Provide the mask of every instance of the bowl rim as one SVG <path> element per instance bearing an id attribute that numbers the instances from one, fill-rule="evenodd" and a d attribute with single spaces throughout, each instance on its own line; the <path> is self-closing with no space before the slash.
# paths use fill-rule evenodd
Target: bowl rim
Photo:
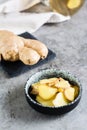
<path id="1" fill-rule="evenodd" d="M 57 109 L 59 108 L 59 109 L 70 106 L 72 105 L 80 99 L 82 95 L 82 85 L 79 79 L 74 75 L 67 71 L 58 69 L 50 68 L 51 69 L 47 68 L 49 69 L 45 68 L 47 69 L 43 69 L 39 71 L 37 71 L 37 72 L 32 74 L 27 80 L 24 86 L 24 89 L 26 97 L 34 104 L 39 105 L 39 106 L 44 108 L 55 109 L 53 108 Z M 56 107 L 54 106 L 45 106 L 39 103 L 33 99 L 31 97 L 28 93 L 29 88 L 31 87 L 29 86 L 26 93 L 26 88 L 30 79 L 35 75 L 37 75 L 37 74 L 42 72 L 45 71 L 50 71 L 48 70 L 57 71 L 58 71 L 58 74 L 60 72 L 65 73 L 71 76 L 77 81 L 79 89 L 79 93 L 77 97 L 75 98 L 76 99 L 66 105 Z"/>

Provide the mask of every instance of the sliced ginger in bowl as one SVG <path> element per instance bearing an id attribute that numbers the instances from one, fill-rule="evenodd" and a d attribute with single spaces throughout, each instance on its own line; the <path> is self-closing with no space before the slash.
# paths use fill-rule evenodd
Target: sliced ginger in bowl
<path id="1" fill-rule="evenodd" d="M 71 102 L 75 100 L 74 99 L 78 96 L 79 90 L 78 86 L 74 85 L 72 85 L 69 81 L 64 79 L 61 77 L 52 77 L 54 78 L 44 79 L 43 79 L 36 83 L 32 84 L 31 88 L 32 86 L 31 94 L 37 95 L 36 96 L 36 101 L 41 104 L 45 106 L 50 106 L 48 107 L 52 106 L 57 107 L 66 105 Z"/>

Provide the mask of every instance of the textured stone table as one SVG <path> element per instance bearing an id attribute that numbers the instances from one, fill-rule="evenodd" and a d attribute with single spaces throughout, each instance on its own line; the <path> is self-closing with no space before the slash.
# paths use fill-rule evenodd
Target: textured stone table
<path id="1" fill-rule="evenodd" d="M 3 70 L 1 64 L 0 67 L 0 130 L 39 130 L 37 129 L 46 130 L 44 129 L 51 130 L 87 130 L 87 1 L 85 4 L 79 12 L 73 16 L 71 20 L 59 24 L 55 24 L 45 25 L 38 30 L 38 31 L 34 33 L 34 35 L 48 46 L 48 48 L 49 48 L 55 52 L 56 52 L 56 58 L 52 60 L 47 63 L 40 66 L 21 75 L 11 78 L 7 76 L 5 71 Z M 83 90 L 82 98 L 78 106 L 72 111 L 64 115 L 55 117 L 53 116 L 47 116 L 39 113 L 34 110 L 30 107 L 26 101 L 24 93 L 24 85 L 28 77 L 39 70 L 40 69 L 49 68 L 51 67 L 68 71 L 75 75 L 80 79 L 82 84 Z"/>

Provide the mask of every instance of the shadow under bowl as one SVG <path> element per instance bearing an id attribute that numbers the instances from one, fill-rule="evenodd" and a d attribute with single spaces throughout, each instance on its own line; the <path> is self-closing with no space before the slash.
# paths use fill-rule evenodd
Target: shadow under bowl
<path id="1" fill-rule="evenodd" d="M 24 91 L 25 89 L 25 94 L 27 101 L 30 105 L 31 107 L 37 111 L 45 114 L 54 115 L 59 115 L 64 114 L 74 109 L 78 104 L 81 98 L 82 92 L 82 88 L 79 80 L 74 76 L 68 72 L 62 71 L 63 70 L 51 69 L 45 69 L 47 70 L 43 70 L 36 73 L 31 76 L 27 81 L 25 85 Z M 31 89 L 31 85 L 36 82 L 37 82 L 42 79 L 51 78 L 53 77 L 61 77 L 67 80 L 73 85 L 77 85 L 79 88 L 79 93 L 77 97 L 76 97 L 74 101 L 73 101 L 67 105 L 62 106 L 58 107 L 52 107 L 44 106 L 36 101 L 35 98 L 35 96 L 31 94 L 30 95 Z"/>

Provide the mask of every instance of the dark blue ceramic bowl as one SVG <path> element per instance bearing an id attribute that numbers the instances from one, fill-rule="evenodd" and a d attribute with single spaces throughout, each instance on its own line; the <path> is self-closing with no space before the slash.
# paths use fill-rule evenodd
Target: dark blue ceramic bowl
<path id="1" fill-rule="evenodd" d="M 27 81 L 25 85 L 25 90 L 24 88 L 25 92 L 25 95 L 27 100 L 31 107 L 35 109 L 37 111 L 45 114 L 54 115 L 59 115 L 64 114 L 74 109 L 78 104 L 81 98 L 82 92 L 82 88 L 80 83 L 77 79 L 77 78 L 71 75 L 70 73 L 63 71 L 55 69 L 45 69 L 47 70 L 43 70 L 41 71 L 36 73 L 30 77 Z M 36 82 L 37 82 L 42 79 L 47 78 L 51 78 L 54 77 L 61 77 L 69 81 L 71 84 L 76 85 L 79 87 L 79 93 L 77 98 L 73 101 L 67 105 L 59 107 L 47 107 L 42 105 L 36 101 L 35 102 L 35 98 L 34 96 L 30 94 L 31 89 L 31 85 Z"/>

